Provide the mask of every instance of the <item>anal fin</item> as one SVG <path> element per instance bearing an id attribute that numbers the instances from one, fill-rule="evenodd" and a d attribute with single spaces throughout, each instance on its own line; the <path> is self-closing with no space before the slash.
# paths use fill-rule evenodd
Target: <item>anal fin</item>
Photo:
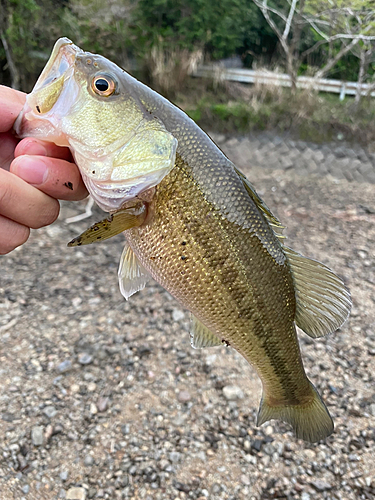
<path id="1" fill-rule="evenodd" d="M 191 346 L 195 349 L 223 345 L 223 342 L 205 326 L 203 324 L 199 319 L 192 315 L 192 321 L 190 337 L 191 337 Z"/>
<path id="2" fill-rule="evenodd" d="M 150 277 L 146 270 L 139 261 L 128 243 L 126 243 L 121 256 L 118 274 L 119 285 L 121 293 L 127 301 L 131 295 L 132 295 L 138 291 L 143 289 Z"/>

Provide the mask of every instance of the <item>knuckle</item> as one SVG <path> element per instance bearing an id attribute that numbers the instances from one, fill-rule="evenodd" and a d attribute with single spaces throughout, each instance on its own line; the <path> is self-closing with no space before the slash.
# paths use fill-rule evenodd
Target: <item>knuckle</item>
<path id="1" fill-rule="evenodd" d="M 49 198 L 48 203 L 44 206 L 44 210 L 40 214 L 37 221 L 36 221 L 29 227 L 36 229 L 52 224 L 57 218 L 59 214 L 60 208 L 59 202 L 55 199 Z"/>
<path id="2" fill-rule="evenodd" d="M 5 255 L 9 253 L 18 247 L 24 244 L 28 239 L 30 234 L 30 230 L 28 227 L 14 223 L 12 223 L 6 232 L 7 238 L 0 241 L 0 255 Z"/>

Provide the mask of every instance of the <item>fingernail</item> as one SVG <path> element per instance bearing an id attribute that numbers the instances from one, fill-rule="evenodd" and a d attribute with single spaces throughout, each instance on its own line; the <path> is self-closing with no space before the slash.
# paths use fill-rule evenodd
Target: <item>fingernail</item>
<path id="1" fill-rule="evenodd" d="M 47 151 L 45 147 L 40 143 L 34 140 L 31 140 L 25 145 L 24 150 L 27 155 L 32 155 L 47 156 Z"/>
<path id="2" fill-rule="evenodd" d="M 16 163 L 15 174 L 30 184 L 36 185 L 40 185 L 44 183 L 48 175 L 48 171 L 47 167 L 44 163 L 40 158 L 36 158 L 32 156 L 28 156 L 24 155 L 17 158 L 14 162 Z"/>

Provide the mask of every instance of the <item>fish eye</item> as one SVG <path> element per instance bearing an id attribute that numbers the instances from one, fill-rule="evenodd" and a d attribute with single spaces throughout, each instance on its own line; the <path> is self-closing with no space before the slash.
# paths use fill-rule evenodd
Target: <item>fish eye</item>
<path id="1" fill-rule="evenodd" d="M 92 90 L 97 94 L 106 97 L 111 95 L 115 92 L 116 88 L 116 83 L 114 79 L 108 75 L 98 75 L 93 78 L 91 85 Z"/>

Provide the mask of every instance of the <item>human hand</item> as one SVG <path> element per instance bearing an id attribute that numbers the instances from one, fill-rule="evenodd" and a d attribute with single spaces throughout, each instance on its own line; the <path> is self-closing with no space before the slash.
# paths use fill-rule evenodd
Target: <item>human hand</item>
<path id="1" fill-rule="evenodd" d="M 0 85 L 0 246 L 0 256 L 8 253 L 27 241 L 30 233 L 30 228 L 36 229 L 53 223 L 57 218 L 59 211 L 59 203 L 56 199 L 69 200 L 80 200 L 88 195 L 77 167 L 74 163 L 70 152 L 68 148 L 59 147 L 54 144 L 30 138 L 26 138 L 20 141 L 12 134 L 12 127 L 25 102 L 26 94 Z"/>

